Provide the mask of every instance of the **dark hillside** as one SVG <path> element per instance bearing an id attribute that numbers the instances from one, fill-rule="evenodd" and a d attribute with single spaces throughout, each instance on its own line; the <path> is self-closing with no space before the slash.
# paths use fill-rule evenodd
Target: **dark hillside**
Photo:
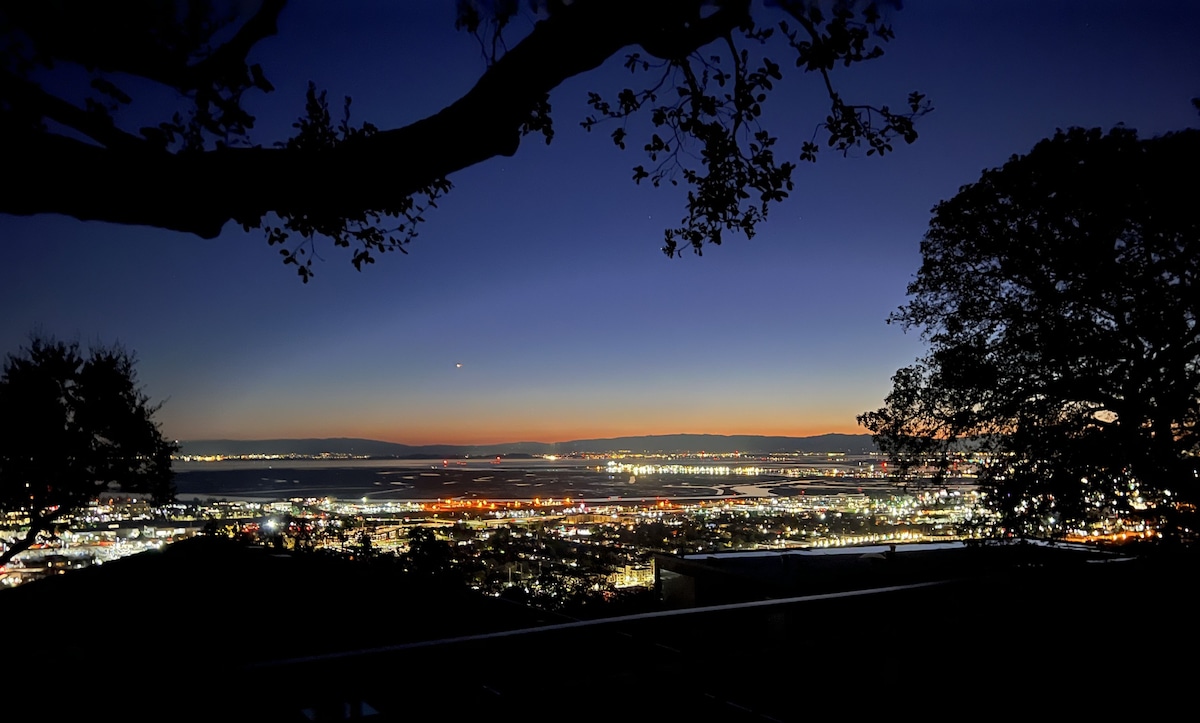
<path id="1" fill-rule="evenodd" d="M 953 713 L 954 719 L 1080 716 L 1100 720 L 1190 699 L 1200 649 L 1193 590 L 1198 565 L 1193 557 L 1157 557 L 1120 562 L 1029 562 L 998 566 L 917 588 L 894 576 L 892 592 L 745 604 L 576 624 L 495 600 L 408 585 L 394 575 L 330 560 L 279 557 L 216 540 L 200 539 L 152 554 L 0 593 L 0 611 L 10 623 L 5 648 L 23 663 L 10 700 L 47 720 L 109 720 L 115 713 L 136 720 L 308 720 L 312 715 L 376 710 L 376 720 L 501 719 L 506 710 L 524 720 L 805 720 L 828 715 L 875 719 L 917 711 Z M 485 633 L 540 625 L 542 630 L 491 636 Z"/>

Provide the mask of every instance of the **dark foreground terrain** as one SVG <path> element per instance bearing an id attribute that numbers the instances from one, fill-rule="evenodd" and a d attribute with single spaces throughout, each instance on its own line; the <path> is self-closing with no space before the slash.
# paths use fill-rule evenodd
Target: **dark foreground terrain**
<path id="1" fill-rule="evenodd" d="M 578 622 L 501 601 L 421 584 L 343 561 L 274 556 L 220 540 L 200 538 L 152 553 L 0 593 L 0 614 L 6 622 L 4 720 L 289 721 L 354 718 L 394 721 L 461 720 L 807 720 L 830 716 L 859 720 L 1046 718 L 1109 720 L 1128 714 L 1194 717 L 1200 654 L 1195 586 L 1197 567 L 1193 556 L 1160 554 L 1118 563 L 1013 555 L 1010 564 L 974 564 L 975 550 L 964 550 L 934 585 L 928 567 L 906 582 L 904 569 L 889 572 L 889 591 L 828 594 Z M 838 588 L 863 587 L 843 573 Z"/>

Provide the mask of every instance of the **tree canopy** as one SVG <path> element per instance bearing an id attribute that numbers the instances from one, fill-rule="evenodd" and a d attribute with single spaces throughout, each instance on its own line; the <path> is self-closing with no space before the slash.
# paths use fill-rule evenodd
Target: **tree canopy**
<path id="1" fill-rule="evenodd" d="M 884 407 L 858 417 L 905 475 L 931 463 L 944 476 L 956 452 L 968 447 L 982 457 L 980 476 L 986 502 L 1008 534 L 1041 536 L 1098 535 L 1140 531 L 1194 539 L 1198 491 L 1200 392 L 1200 217 L 1196 213 L 1195 167 L 1200 160 L 1200 131 L 1189 130 L 1143 140 L 1126 127 L 1103 132 L 1073 128 L 1037 144 L 1028 155 L 1017 156 L 937 206 L 921 247 L 923 262 L 908 291 L 911 300 L 888 320 L 921 331 L 930 348 L 927 356 L 896 374 Z"/>
<path id="2" fill-rule="evenodd" d="M 149 495 L 161 503 L 173 497 L 171 457 L 177 446 L 164 438 L 152 417 L 157 409 L 138 387 L 132 354 L 118 347 L 94 347 L 85 355 L 78 345 L 37 338 L 18 354 L 9 354 L 0 377 L 0 511 L 26 517 L 28 526 L 24 535 L 0 540 L 0 566 L 68 523 L 77 510 L 115 484 L 123 492 Z"/>
<path id="3" fill-rule="evenodd" d="M 891 151 L 895 140 L 915 141 L 914 118 L 930 109 L 922 94 L 912 92 L 898 108 L 849 102 L 834 88 L 833 70 L 879 56 L 893 33 L 884 12 L 900 2 L 778 0 L 760 8 L 745 0 L 533 0 L 525 11 L 517 0 L 458 0 L 456 25 L 479 39 L 486 67 L 475 86 L 450 106 L 406 126 L 388 129 L 350 121 L 350 98 L 332 111 L 325 91 L 310 85 L 293 137 L 263 143 L 252 135 L 255 120 L 241 102 L 248 94 L 271 92 L 270 70 L 252 61 L 256 44 L 275 33 L 285 0 L 262 0 L 242 14 L 216 1 L 6 4 L 0 10 L 0 143 L 11 168 L 21 168 L 22 180 L 0 198 L 0 212 L 18 214 L 63 213 L 80 219 L 146 225 L 214 238 L 232 220 L 247 229 L 260 228 L 307 282 L 316 237 L 349 249 L 357 268 L 385 252 L 405 249 L 430 206 L 451 189 L 450 174 L 497 156 L 512 156 L 526 134 L 554 138 L 549 94 L 566 79 L 587 73 L 622 53 L 633 82 L 613 95 L 588 94 L 584 128 L 606 129 L 617 147 L 639 146 L 646 159 L 633 168 L 633 181 L 686 187 L 686 207 L 678 225 L 664 230 L 663 251 L 670 257 L 689 247 L 698 253 L 734 233 L 750 237 L 770 207 L 793 191 L 793 173 L 799 161 L 813 161 L 822 145 L 844 153 L 861 146 L 869 156 Z M 783 78 L 786 65 L 817 76 L 826 109 L 792 151 L 780 152 L 777 135 L 761 125 L 764 104 Z M 521 36 L 513 20 L 520 12 L 534 15 L 532 29 Z M 63 67 L 80 70 L 87 82 L 62 82 Z M 164 113 L 161 104 L 164 89 L 182 101 Z M 121 183 L 112 183 L 112 169 L 120 169 Z"/>

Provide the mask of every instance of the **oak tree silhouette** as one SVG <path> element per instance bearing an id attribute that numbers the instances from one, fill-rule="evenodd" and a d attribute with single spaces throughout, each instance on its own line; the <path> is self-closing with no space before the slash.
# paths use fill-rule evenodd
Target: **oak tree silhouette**
<path id="1" fill-rule="evenodd" d="M 1195 167 L 1200 161 L 1200 131 L 1188 130 L 1140 140 L 1134 130 L 1119 127 L 1107 133 L 1076 128 L 1059 132 L 938 205 L 921 246 L 923 264 L 908 290 L 910 301 L 888 320 L 921 331 L 931 348 L 927 356 L 896 374 L 884 407 L 858 417 L 904 474 L 936 461 L 939 475 L 946 475 L 956 452 L 969 448 L 986 456 L 979 477 L 989 506 L 1007 533 L 1048 537 L 1111 531 L 1144 529 L 1178 539 L 1195 539 L 1200 467 L 1200 217 L 1196 212 Z"/>
<path id="2" fill-rule="evenodd" d="M 0 381 L 0 512 L 26 519 L 16 537 L 0 540 L 0 566 L 71 523 L 76 512 L 101 493 L 117 485 L 122 492 L 148 495 L 161 504 L 173 498 L 171 455 L 178 447 L 163 437 L 153 417 L 156 410 L 137 384 L 133 355 L 119 347 L 94 347 L 85 355 L 77 344 L 37 338 L 18 354 L 8 354 Z"/>

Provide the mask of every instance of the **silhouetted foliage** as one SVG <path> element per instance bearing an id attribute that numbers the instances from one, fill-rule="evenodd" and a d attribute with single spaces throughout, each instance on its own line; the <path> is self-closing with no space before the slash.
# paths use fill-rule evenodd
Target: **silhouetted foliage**
<path id="1" fill-rule="evenodd" d="M 0 211 L 18 214 L 51 213 L 185 231 L 212 239 L 232 219 L 247 229 L 260 228 L 305 281 L 309 280 L 316 237 L 350 249 L 356 269 L 388 251 L 404 251 L 427 212 L 451 187 L 448 175 L 493 157 L 514 155 L 524 135 L 536 132 L 549 144 L 554 135 L 548 94 L 566 79 L 591 71 L 621 52 L 636 83 L 613 94 L 589 93 L 584 128 L 609 127 L 615 145 L 640 147 L 648 160 L 633 167 L 633 181 L 685 186 L 686 210 L 678 225 L 663 232 L 666 255 L 722 242 L 730 232 L 751 237 L 771 205 L 789 195 L 798 161 L 814 161 L 822 144 L 843 153 L 862 146 L 867 156 L 889 152 L 897 138 L 911 144 L 917 136 L 912 120 L 930 109 L 922 94 L 913 92 L 899 108 L 848 103 L 830 81 L 833 69 L 877 57 L 893 33 L 880 9 L 900 2 L 781 0 L 751 11 L 750 0 L 536 0 L 528 4 L 533 23 L 512 23 L 525 3 L 458 0 L 456 26 L 478 38 L 486 69 L 472 90 L 440 112 L 402 128 L 382 130 L 369 123 L 351 124 L 348 96 L 336 121 L 325 91 L 310 85 L 294 136 L 264 147 L 251 137 L 255 119 L 241 106 L 244 94 L 273 90 L 263 68 L 245 60 L 257 42 L 274 34 L 285 0 L 261 0 L 245 18 L 215 2 L 194 0 L 172 3 L 19 3 L 0 6 L 0 141 L 9 164 L 29 176 L 0 198 Z M 780 150 L 777 136 L 761 125 L 764 105 L 783 78 L 784 65 L 818 75 L 828 109 L 792 150 Z M 183 100 L 160 121 L 134 130 L 120 127 L 121 111 L 131 106 L 140 118 L 162 111 L 134 104 L 148 82 Z M 53 75 L 60 66 L 78 66 L 91 78 L 86 90 L 72 94 Z M 113 184 L 106 174 L 121 167 L 123 183 Z M 513 26 L 532 27 L 523 37 Z M 386 181 L 377 172 L 386 163 Z"/>
<path id="2" fill-rule="evenodd" d="M 440 579 L 461 579 L 461 572 L 457 570 L 454 550 L 450 543 L 439 538 L 431 527 L 415 527 L 409 531 L 409 549 L 404 558 L 404 563 L 409 571 L 419 575 Z"/>
<path id="3" fill-rule="evenodd" d="M 989 457 L 980 471 L 987 501 L 1007 533 L 1048 536 L 1097 531 L 1122 518 L 1134 530 L 1142 523 L 1174 538 L 1194 536 L 1200 418 L 1200 287 L 1200 216 L 1196 212 L 1195 170 L 1200 160 L 1200 131 L 1190 130 L 1142 140 L 1129 128 L 1109 131 L 1074 129 L 1056 134 L 938 205 L 921 247 L 924 262 L 908 290 L 911 300 L 888 320 L 921 331 L 932 349 L 918 364 L 898 371 L 884 408 L 858 417 L 906 475 L 919 465 L 936 464 L 936 474 L 945 474 L 951 453 L 965 441 Z"/>
<path id="4" fill-rule="evenodd" d="M 69 523 L 76 511 L 105 490 L 118 485 L 121 491 L 149 495 L 161 503 L 173 498 L 171 459 L 177 445 L 164 439 L 153 417 L 158 407 L 150 403 L 137 384 L 133 356 L 119 347 L 94 347 L 84 356 L 78 345 L 37 338 L 25 350 L 8 356 L 0 382 L 0 511 L 28 517 L 28 529 L 22 537 L 3 541 L 0 565 Z"/>

